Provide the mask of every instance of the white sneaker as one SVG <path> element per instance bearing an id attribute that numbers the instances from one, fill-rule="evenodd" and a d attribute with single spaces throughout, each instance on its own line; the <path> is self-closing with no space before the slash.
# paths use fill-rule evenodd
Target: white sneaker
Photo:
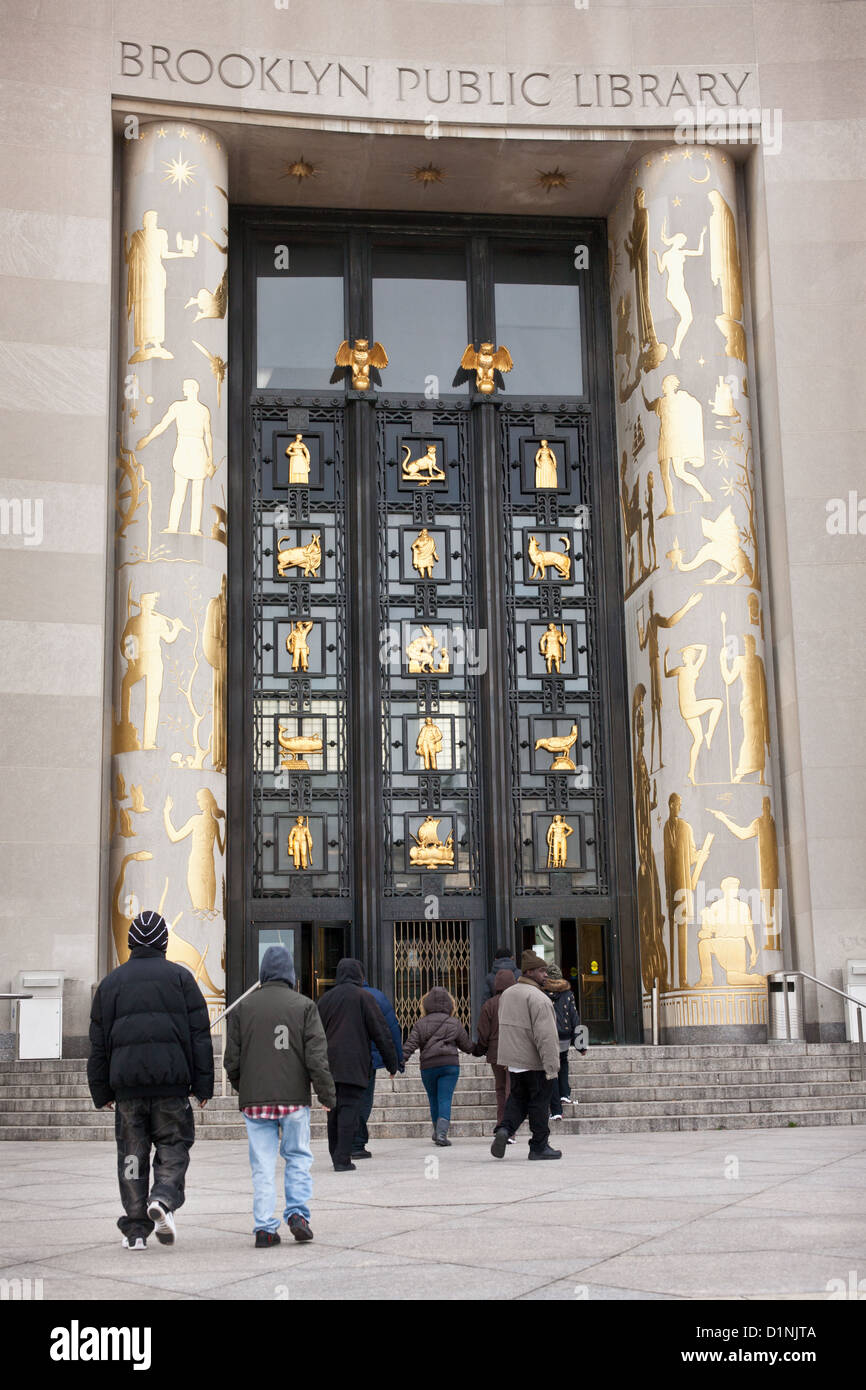
<path id="1" fill-rule="evenodd" d="M 512 1145 L 516 1143 L 516 1138 L 512 1136 L 507 1139 L 507 1144 L 512 1144 Z"/>
<path id="2" fill-rule="evenodd" d="M 176 1237 L 176 1228 L 173 1213 L 167 1210 L 159 1200 L 154 1200 L 149 1203 L 147 1210 L 147 1215 L 154 1223 L 157 1240 L 164 1245 L 174 1245 Z"/>
<path id="3" fill-rule="evenodd" d="M 555 1114 L 550 1117 L 550 1122 L 562 1122 L 563 1118 L 562 1114 Z"/>
<path id="4" fill-rule="evenodd" d="M 122 1248 L 132 1250 L 146 1250 L 146 1242 L 144 1238 L 140 1236 L 134 1238 L 131 1242 L 128 1237 L 124 1235 L 122 1242 Z"/>

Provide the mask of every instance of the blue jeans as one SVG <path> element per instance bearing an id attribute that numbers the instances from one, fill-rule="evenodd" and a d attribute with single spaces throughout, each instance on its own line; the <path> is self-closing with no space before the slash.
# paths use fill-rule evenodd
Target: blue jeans
<path id="1" fill-rule="evenodd" d="M 457 1064 L 421 1069 L 420 1075 L 428 1097 L 431 1116 L 434 1126 L 439 1118 L 450 1122 L 452 1097 L 459 1078 L 460 1069 Z"/>
<path id="2" fill-rule="evenodd" d="M 303 1108 L 278 1120 L 244 1118 L 248 1134 L 250 1163 L 252 1172 L 254 1229 L 276 1233 L 281 1222 L 274 1216 L 275 1194 L 275 1167 L 278 1151 L 285 1161 L 285 1221 L 295 1212 L 309 1221 L 310 1215 L 309 1203 L 312 1193 L 310 1134 L 310 1108 Z"/>

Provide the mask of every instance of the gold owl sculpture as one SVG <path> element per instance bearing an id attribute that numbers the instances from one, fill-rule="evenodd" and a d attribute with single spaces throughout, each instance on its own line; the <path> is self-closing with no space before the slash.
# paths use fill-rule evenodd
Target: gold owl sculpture
<path id="1" fill-rule="evenodd" d="M 335 382 L 345 375 L 346 369 L 351 369 L 352 379 L 352 389 L 360 391 L 370 390 L 371 371 L 375 384 L 379 385 L 381 380 L 376 369 L 387 367 L 389 359 L 383 345 L 377 341 L 371 347 L 367 338 L 357 338 L 351 349 L 347 339 L 342 342 L 335 356 L 336 369 L 332 375 L 331 381 Z"/>
<path id="2" fill-rule="evenodd" d="M 476 389 L 483 394 L 492 394 L 497 388 L 504 389 L 504 383 L 501 373 L 511 371 L 514 364 L 508 349 L 504 346 L 497 348 L 490 342 L 482 342 L 477 352 L 471 342 L 466 348 L 461 359 L 460 369 L 455 376 L 453 385 L 457 386 L 466 381 L 473 370 L 476 374 Z"/>

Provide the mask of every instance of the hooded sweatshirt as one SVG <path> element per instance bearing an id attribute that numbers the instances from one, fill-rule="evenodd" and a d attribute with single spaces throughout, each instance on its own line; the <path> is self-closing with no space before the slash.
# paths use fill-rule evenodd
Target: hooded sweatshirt
<path id="1" fill-rule="evenodd" d="M 433 987 L 421 1001 L 424 1014 L 415 1024 L 403 1048 L 404 1061 L 418 1049 L 420 1053 L 419 1060 L 422 1069 L 459 1064 L 458 1049 L 471 1054 L 473 1050 L 472 1041 L 460 1021 L 451 1011 L 451 1001 L 447 991 L 440 987 Z"/>
<path id="2" fill-rule="evenodd" d="M 511 972 L 514 982 L 520 977 L 520 971 L 513 957 L 506 956 L 498 957 L 494 959 L 491 970 L 485 977 L 484 992 L 482 996 L 482 1003 L 495 995 L 495 980 L 497 973 L 501 970 L 507 970 Z"/>
<path id="3" fill-rule="evenodd" d="M 494 979 L 494 995 L 483 1004 L 478 1021 L 478 1038 L 473 1051 L 476 1056 L 486 1056 L 488 1062 L 492 1065 L 498 1064 L 499 1008 L 503 992 L 515 984 L 514 975 L 510 969 L 504 968 L 496 972 Z"/>
<path id="4" fill-rule="evenodd" d="M 376 1046 L 389 1073 L 395 1074 L 398 1068 L 396 1049 L 382 1012 L 369 991 L 363 988 L 364 974 L 362 963 L 351 958 L 345 958 L 336 965 L 335 985 L 319 1000 L 318 1009 L 327 1038 L 330 1069 L 336 1083 L 366 1087 L 372 1074 L 371 1043 Z"/>

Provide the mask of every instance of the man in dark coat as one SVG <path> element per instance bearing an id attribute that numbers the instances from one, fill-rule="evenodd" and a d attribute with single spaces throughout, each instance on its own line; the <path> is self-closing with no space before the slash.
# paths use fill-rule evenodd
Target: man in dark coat
<path id="1" fill-rule="evenodd" d="M 309 1202 L 312 1195 L 310 1135 L 311 1080 L 321 1104 L 328 1110 L 336 1103 L 334 1083 L 329 1070 L 326 1036 L 314 1002 L 296 990 L 293 960 L 285 946 L 271 946 L 263 953 L 260 969 L 260 989 L 242 999 L 228 1015 L 225 1061 L 226 1074 L 238 1095 L 247 1130 L 254 1191 L 253 1211 L 256 1248 L 266 1248 L 280 1243 L 278 1218 L 274 1217 L 274 1177 L 278 1149 L 285 1162 L 285 1220 L 296 1241 L 312 1241 Z"/>
<path id="2" fill-rule="evenodd" d="M 336 1085 L 336 1106 L 328 1113 L 328 1143 L 335 1171 L 355 1171 L 355 1164 L 351 1162 L 351 1148 L 358 1121 L 360 1103 L 369 1081 L 371 1042 L 376 1045 L 391 1076 L 397 1072 L 398 1061 L 395 1047 L 381 1010 L 368 991 L 363 989 L 364 969 L 359 961 L 347 957 L 337 964 L 334 985 L 319 1002 L 318 1007 L 327 1038 L 329 1066 Z"/>
<path id="3" fill-rule="evenodd" d="M 520 976 L 520 971 L 513 956 L 507 947 L 499 946 L 496 951 L 491 969 L 486 976 L 481 1000 L 482 1004 L 493 997 L 496 992 L 495 983 L 497 973 L 501 970 L 509 970 L 512 974 L 514 983 Z"/>
<path id="4" fill-rule="evenodd" d="M 368 1120 L 373 1107 L 377 1069 L 384 1069 L 385 1064 L 375 1044 L 371 1044 L 371 1059 L 370 1078 L 360 1102 L 358 1126 L 353 1141 L 351 1160 L 368 1158 L 373 1156 L 366 1147 L 369 1140 Z M 378 1004 L 390 1032 L 396 1050 L 398 1069 L 401 1073 L 405 1071 L 402 1047 L 402 1032 L 393 1005 L 382 991 L 370 985 L 365 979 L 363 987 Z"/>
<path id="5" fill-rule="evenodd" d="M 128 931 L 129 959 L 102 980 L 93 999 L 90 1027 L 91 1050 L 86 1074 L 95 1107 L 114 1109 L 120 1194 L 126 1215 L 118 1219 L 125 1249 L 142 1250 L 153 1227 L 161 1244 L 174 1245 L 176 1234 L 173 1213 L 184 1203 L 184 1180 L 196 1131 L 189 1095 L 195 1095 L 203 1108 L 214 1092 L 214 1064 L 207 1005 L 189 969 L 166 959 L 169 928 L 157 911 L 144 911 L 135 918 Z M 154 1146 L 153 1187 L 149 1191 L 150 1151 Z"/>

